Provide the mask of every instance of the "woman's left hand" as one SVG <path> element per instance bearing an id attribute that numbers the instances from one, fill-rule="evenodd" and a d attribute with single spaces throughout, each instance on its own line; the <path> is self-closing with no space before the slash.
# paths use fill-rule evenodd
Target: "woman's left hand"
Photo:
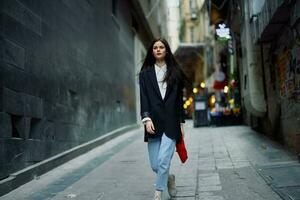
<path id="1" fill-rule="evenodd" d="M 185 136 L 184 127 L 183 126 L 185 125 L 181 124 L 181 133 L 183 137 Z"/>

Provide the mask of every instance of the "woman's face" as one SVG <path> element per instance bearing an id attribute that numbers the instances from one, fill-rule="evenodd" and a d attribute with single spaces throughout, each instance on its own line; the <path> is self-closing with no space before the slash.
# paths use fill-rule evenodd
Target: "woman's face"
<path id="1" fill-rule="evenodd" d="M 164 60 L 166 55 L 166 49 L 164 43 L 160 42 L 162 41 L 158 41 L 154 43 L 153 48 L 153 54 L 156 60 Z"/>

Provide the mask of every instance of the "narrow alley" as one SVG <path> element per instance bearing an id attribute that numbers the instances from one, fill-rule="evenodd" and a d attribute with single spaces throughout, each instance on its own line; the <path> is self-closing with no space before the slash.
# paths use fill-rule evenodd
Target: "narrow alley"
<path id="1" fill-rule="evenodd" d="M 189 120 L 186 125 L 186 143 L 189 157 L 186 164 L 181 164 L 177 154 L 173 156 L 171 172 L 176 175 L 176 182 L 178 191 L 176 199 L 182 200 L 280 200 L 280 195 L 285 199 L 298 199 L 291 196 L 300 189 L 300 167 L 295 156 L 267 138 L 245 126 L 211 127 L 194 128 Z M 149 165 L 146 145 L 143 141 L 143 136 L 141 128 L 128 132 L 83 155 L 68 162 L 43 175 L 0 198 L 2 200 L 34 200 L 47 199 L 58 200 L 69 199 L 92 200 L 150 200 L 153 196 L 153 187 L 154 176 Z"/>
<path id="2" fill-rule="evenodd" d="M 0 0 L 0 200 L 164 200 L 172 198 L 178 200 L 300 200 L 300 0 L 94 0 Z M 176 150 L 184 133 L 189 159 L 183 165 Z"/>

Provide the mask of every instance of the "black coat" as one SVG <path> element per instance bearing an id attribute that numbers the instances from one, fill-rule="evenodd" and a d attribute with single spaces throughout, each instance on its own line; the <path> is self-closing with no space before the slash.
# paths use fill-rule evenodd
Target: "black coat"
<path id="1" fill-rule="evenodd" d="M 180 123 L 184 123 L 183 97 L 182 86 L 179 81 L 171 85 L 167 85 L 166 93 L 164 99 L 162 99 L 157 81 L 154 65 L 148 68 L 140 72 L 139 76 L 140 90 L 141 116 L 142 119 L 146 117 L 150 117 L 154 125 L 155 130 L 155 134 L 150 134 L 145 130 L 145 142 L 148 141 L 148 138 L 161 137 L 164 132 L 169 138 L 174 139 L 178 142 L 181 136 L 181 132 Z"/>

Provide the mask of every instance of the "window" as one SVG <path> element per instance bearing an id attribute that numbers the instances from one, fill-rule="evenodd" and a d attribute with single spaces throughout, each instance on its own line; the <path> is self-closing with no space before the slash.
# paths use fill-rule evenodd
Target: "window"
<path id="1" fill-rule="evenodd" d="M 189 0 L 190 11 L 194 10 L 195 6 L 195 0 Z"/>

